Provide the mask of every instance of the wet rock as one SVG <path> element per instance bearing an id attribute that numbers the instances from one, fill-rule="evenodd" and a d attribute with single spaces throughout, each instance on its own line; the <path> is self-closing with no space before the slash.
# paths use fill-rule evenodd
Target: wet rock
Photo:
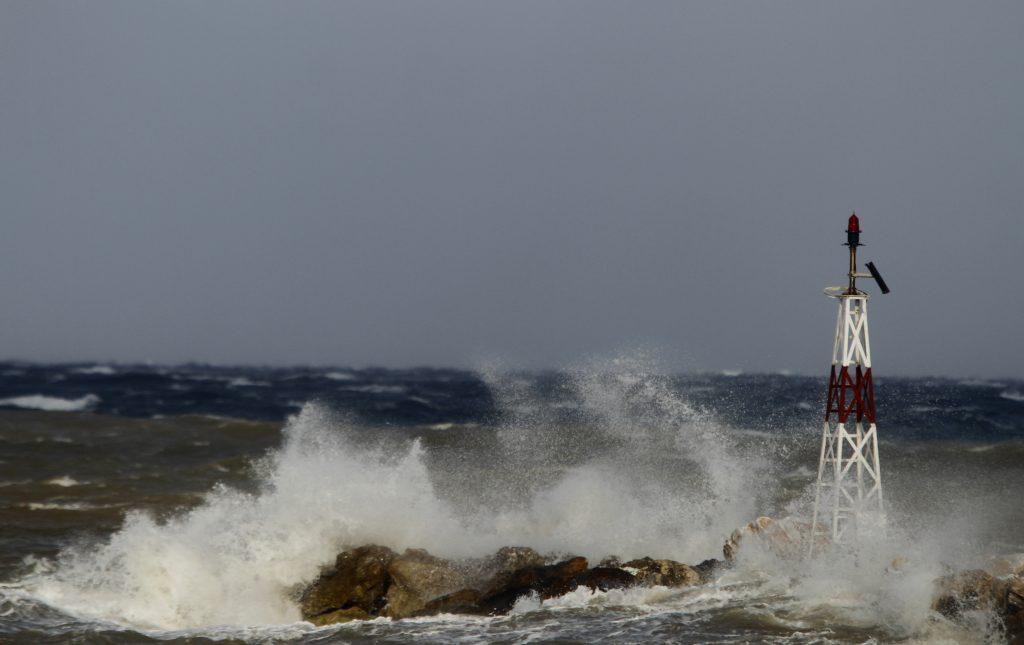
<path id="1" fill-rule="evenodd" d="M 340 623 L 348 622 L 354 620 L 366 620 L 372 617 L 363 610 L 357 607 L 350 607 L 350 608 L 331 611 L 308 618 L 308 621 L 317 626 L 323 626 Z"/>
<path id="2" fill-rule="evenodd" d="M 386 604 L 381 614 L 394 618 L 401 618 L 411 616 L 422 610 L 430 601 L 465 587 L 467 582 L 465 574 L 449 561 L 431 555 L 424 550 L 410 549 L 403 554 L 392 559 L 386 571 L 391 581 L 386 593 Z"/>
<path id="3" fill-rule="evenodd" d="M 503 614 L 511 610 L 518 598 L 535 593 L 542 599 L 557 597 L 575 589 L 579 584 L 574 580 L 588 569 L 587 559 L 581 557 L 576 557 L 556 564 L 520 569 L 496 581 L 483 593 L 479 603 L 480 610 L 487 614 Z"/>
<path id="4" fill-rule="evenodd" d="M 755 540 L 761 546 L 777 556 L 788 559 L 798 558 L 804 555 L 810 536 L 810 523 L 790 517 L 778 521 L 763 516 L 733 532 L 723 546 L 723 554 L 727 562 L 732 563 L 735 559 L 743 542 Z M 828 543 L 827 539 L 818 536 L 819 543 L 817 547 L 824 548 Z"/>
<path id="5" fill-rule="evenodd" d="M 638 581 L 636 577 L 629 572 L 617 567 L 596 567 L 579 574 L 573 581 L 575 585 L 588 587 L 592 590 L 606 591 L 631 587 L 636 585 Z"/>
<path id="6" fill-rule="evenodd" d="M 480 614 L 482 610 L 479 604 L 481 596 L 480 592 L 474 589 L 464 589 L 435 599 L 425 604 L 423 608 L 415 614 L 419 616 L 432 615 L 443 613 L 456 614 Z"/>
<path id="7" fill-rule="evenodd" d="M 1024 553 L 1015 553 L 989 557 L 985 563 L 984 568 L 986 571 L 997 577 L 1010 576 L 1018 576 L 1024 574 Z"/>
<path id="8" fill-rule="evenodd" d="M 385 603 L 385 597 L 389 584 L 388 567 L 396 554 L 386 547 L 369 545 L 345 551 L 338 555 L 333 567 L 326 570 L 305 590 L 300 599 L 300 607 L 303 617 L 308 620 L 339 610 L 357 608 L 370 615 L 378 613 Z"/>
<path id="9" fill-rule="evenodd" d="M 692 585 L 700 583 L 700 574 L 688 565 L 670 560 L 660 559 L 658 560 L 646 557 L 625 563 L 623 567 L 634 574 L 641 584 L 653 586 L 679 587 Z"/>
<path id="10" fill-rule="evenodd" d="M 960 617 L 964 611 L 970 611 L 982 609 L 992 609 L 995 602 L 995 577 L 981 569 L 957 572 L 943 577 L 936 582 L 937 592 L 933 599 L 932 608 L 947 617 L 955 619 Z"/>
<path id="11" fill-rule="evenodd" d="M 713 581 L 720 575 L 722 570 L 726 567 L 725 563 L 716 559 L 707 559 L 692 567 L 698 574 L 701 583 L 705 584 Z"/>
<path id="12" fill-rule="evenodd" d="M 598 565 L 600 567 L 616 567 L 621 568 L 622 564 L 621 559 L 617 556 L 613 555 L 609 555 L 600 561 Z"/>
<path id="13" fill-rule="evenodd" d="M 1024 644 L 1024 575 L 1016 575 L 1006 582 L 1005 590 L 1001 598 L 1000 612 L 1002 616 L 1008 639 L 1013 643 Z"/>
<path id="14" fill-rule="evenodd" d="M 546 562 L 545 558 L 532 548 L 517 546 L 507 546 L 501 548 L 493 555 L 467 568 L 467 576 L 481 586 L 492 586 L 515 571 L 526 568 L 543 566 Z"/>
<path id="15" fill-rule="evenodd" d="M 1013 575 L 1001 578 L 997 578 L 983 570 L 977 569 L 957 572 L 943 577 L 936 581 L 936 593 L 933 599 L 932 609 L 953 620 L 960 620 L 966 611 L 990 611 L 1002 622 L 1007 639 L 1012 643 L 1024 643 L 1024 576 Z"/>

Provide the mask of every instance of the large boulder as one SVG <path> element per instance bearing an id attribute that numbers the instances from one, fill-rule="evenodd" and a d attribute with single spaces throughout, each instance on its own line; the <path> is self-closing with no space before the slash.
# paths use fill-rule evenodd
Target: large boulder
<path id="1" fill-rule="evenodd" d="M 624 569 L 634 574 L 640 583 L 650 586 L 682 587 L 700 583 L 701 577 L 697 571 L 688 565 L 671 560 L 660 559 L 656 560 L 649 557 L 628 561 L 623 565 Z"/>
<path id="2" fill-rule="evenodd" d="M 1014 575 L 998 578 L 983 570 L 976 569 L 956 572 L 945 576 L 936 581 L 936 592 L 933 598 L 932 609 L 953 620 L 958 620 L 964 617 L 964 612 L 977 611 L 989 611 L 999 618 L 1005 629 L 1007 638 L 1013 643 L 1024 643 L 1024 576 Z"/>
<path id="3" fill-rule="evenodd" d="M 805 553 L 811 534 L 811 526 L 808 522 L 789 517 L 778 520 L 762 516 L 733 532 L 723 546 L 723 552 L 726 562 L 732 563 L 736 559 L 742 543 L 754 541 L 761 547 L 779 557 L 790 559 L 802 557 Z M 818 535 L 816 548 L 827 546 L 827 540 Z"/>
<path id="4" fill-rule="evenodd" d="M 482 587 L 493 586 L 504 580 L 515 571 L 526 568 L 542 566 L 546 564 L 545 558 L 532 548 L 517 546 L 507 546 L 501 548 L 493 555 L 483 559 L 470 562 L 465 568 L 467 576 L 477 586 Z"/>
<path id="5" fill-rule="evenodd" d="M 944 576 L 936 581 L 937 592 L 933 598 L 932 609 L 949 618 L 959 618 L 964 611 L 984 610 L 993 609 L 996 603 L 996 579 L 986 571 L 978 569 L 958 572 Z"/>
<path id="6" fill-rule="evenodd" d="M 419 611 L 414 615 L 421 616 L 440 614 L 478 614 L 483 613 L 479 603 L 481 595 L 478 590 L 466 588 L 430 601 Z"/>
<path id="7" fill-rule="evenodd" d="M 703 561 L 692 567 L 698 574 L 702 585 L 711 582 L 717 578 L 721 571 L 726 565 L 722 561 L 711 558 Z"/>
<path id="8" fill-rule="evenodd" d="M 637 584 L 637 578 L 632 573 L 617 567 L 597 567 L 587 570 L 574 578 L 574 584 L 578 586 L 584 586 L 594 591 L 606 591 L 631 587 Z"/>
<path id="9" fill-rule="evenodd" d="M 1008 637 L 1016 644 L 1024 644 L 1024 570 L 1021 573 L 1006 581 L 1004 593 L 1001 597 L 1001 613 Z"/>
<path id="10" fill-rule="evenodd" d="M 467 582 L 465 574 L 449 561 L 431 555 L 424 550 L 416 549 L 409 549 L 399 556 L 392 559 L 387 569 L 391 581 L 386 593 L 386 604 L 381 614 L 393 618 L 401 618 L 411 616 L 422 610 L 429 601 L 465 587 Z"/>
<path id="11" fill-rule="evenodd" d="M 333 567 L 327 569 L 305 590 L 300 599 L 300 607 L 303 617 L 308 620 L 344 609 L 357 608 L 369 615 L 376 615 L 386 603 L 385 597 L 389 584 L 388 568 L 396 554 L 385 546 L 369 545 L 345 551 L 338 555 Z"/>
<path id="12" fill-rule="evenodd" d="M 575 557 L 568 560 L 551 565 L 524 568 L 495 580 L 483 593 L 479 602 L 479 606 L 482 612 L 488 614 L 503 614 L 509 612 L 519 598 L 532 594 L 537 594 L 539 598 L 544 599 L 560 596 L 578 587 L 577 577 L 588 570 L 587 560 L 582 557 Z"/>

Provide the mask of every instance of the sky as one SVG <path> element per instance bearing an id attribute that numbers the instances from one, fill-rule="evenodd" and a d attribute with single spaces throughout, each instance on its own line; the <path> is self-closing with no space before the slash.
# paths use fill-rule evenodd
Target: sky
<path id="1" fill-rule="evenodd" d="M 600 0 L 261 2 L 0 2 L 0 357 L 44 361 L 94 360 L 274 364 L 560 367 L 592 357 L 647 351 L 671 369 L 824 372 L 830 360 L 836 309 L 820 290 L 845 279 L 845 219 L 856 209 L 863 230 L 861 259 L 876 261 L 893 292 L 869 301 L 875 373 L 1022 378 L 1024 293 L 1020 285 L 1024 173 L 1024 2 L 627 2 Z"/>

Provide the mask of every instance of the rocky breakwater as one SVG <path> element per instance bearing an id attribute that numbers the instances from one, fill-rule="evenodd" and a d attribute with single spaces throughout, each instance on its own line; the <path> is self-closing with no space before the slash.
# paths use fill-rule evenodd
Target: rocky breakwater
<path id="1" fill-rule="evenodd" d="M 399 554 L 384 546 L 367 545 L 341 552 L 332 566 L 326 568 L 301 594 L 299 601 L 303 617 L 317 626 L 381 616 L 395 619 L 444 613 L 491 615 L 508 613 L 519 599 L 528 596 L 546 599 L 566 594 L 581 587 L 603 591 L 643 585 L 681 587 L 709 582 L 722 563 L 709 559 L 695 566 L 669 560 L 644 558 L 621 563 L 612 557 L 592 568 L 584 557 L 546 558 L 528 547 L 504 547 L 488 558 L 456 561 L 439 558 L 416 548 Z"/>

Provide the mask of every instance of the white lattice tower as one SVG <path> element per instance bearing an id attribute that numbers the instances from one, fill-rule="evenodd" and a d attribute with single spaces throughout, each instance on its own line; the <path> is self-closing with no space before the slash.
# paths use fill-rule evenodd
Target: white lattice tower
<path id="1" fill-rule="evenodd" d="M 859 240 L 859 229 L 855 214 L 850 220 L 851 237 L 850 284 L 848 289 L 834 288 L 825 292 L 838 300 L 838 310 L 824 424 L 822 433 L 809 554 L 825 538 L 837 543 L 866 522 L 877 525 L 885 521 L 872 378 L 870 342 L 867 311 L 868 295 L 856 288 L 855 255 Z M 889 291 L 880 278 L 876 277 L 885 292 Z M 878 276 L 872 264 L 872 275 Z"/>

